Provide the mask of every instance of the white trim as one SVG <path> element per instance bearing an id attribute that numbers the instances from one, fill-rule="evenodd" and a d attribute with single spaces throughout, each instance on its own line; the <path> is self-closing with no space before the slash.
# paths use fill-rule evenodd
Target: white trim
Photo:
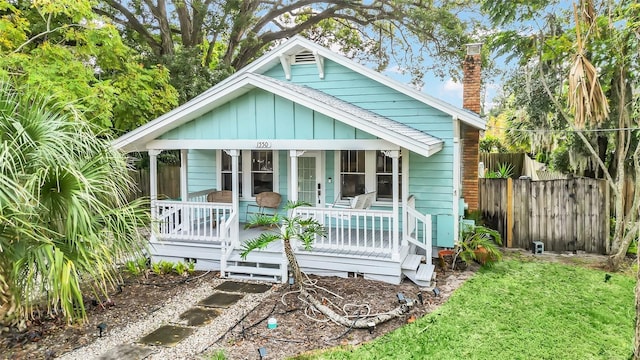
<path id="1" fill-rule="evenodd" d="M 317 51 L 313 51 L 313 54 L 316 61 L 317 67 L 319 73 L 319 77 L 320 79 L 324 79 L 325 75 L 324 70 L 324 59 L 323 57 L 319 55 Z"/>
<path id="2" fill-rule="evenodd" d="M 374 150 L 365 150 L 365 190 L 368 192 L 373 191 L 377 191 L 377 177 L 376 158 L 378 149 Z M 338 194 L 341 193 L 340 172 L 341 174 L 341 161 L 340 150 L 336 150 L 334 153 L 334 192 L 333 196 L 336 202 L 345 201 L 337 198 Z M 394 152 L 399 156 L 402 162 L 402 172 L 398 174 L 404 179 L 408 179 L 408 150 L 401 148 L 396 150 L 390 150 L 390 156 Z M 388 200 L 379 200 L 376 198 L 373 203 L 373 206 L 388 207 L 393 207 L 394 199 Z M 402 183 L 403 194 L 408 194 L 408 180 L 404 180 Z M 361 149 L 340 149 L 343 150 L 363 150 Z"/>
<path id="3" fill-rule="evenodd" d="M 453 195 L 453 203 L 452 209 L 454 220 L 454 229 L 453 234 L 454 244 L 457 244 L 459 239 L 459 231 L 460 211 L 459 206 L 461 195 L 461 166 L 462 168 L 461 153 L 462 149 L 461 144 L 461 135 L 460 122 L 457 117 L 453 117 Z"/>
<path id="4" fill-rule="evenodd" d="M 408 245 L 408 242 L 405 237 L 407 234 L 407 201 L 409 194 L 409 162 L 410 152 L 403 148 L 401 149 L 402 173 L 402 178 L 407 180 L 402 182 L 402 197 L 401 202 L 402 208 L 401 215 L 403 227 L 402 231 L 403 235 L 402 241 L 402 245 Z"/>
<path id="5" fill-rule="evenodd" d="M 242 196 L 238 198 L 243 201 L 250 201 L 255 200 L 255 196 L 250 195 L 252 191 L 251 184 L 251 150 L 267 151 L 272 150 L 273 156 L 273 192 L 279 192 L 279 153 L 277 150 L 267 149 L 239 149 L 232 151 L 237 151 L 242 159 L 242 167 L 238 169 L 241 173 L 237 174 L 242 176 Z M 227 150 L 221 150 L 216 152 L 216 175 L 217 179 L 216 183 L 217 189 L 222 189 L 222 157 L 221 152 Z M 237 178 L 234 184 L 232 188 L 237 187 Z"/>
<path id="6" fill-rule="evenodd" d="M 381 148 L 381 150 L 397 150 L 400 144 L 408 149 L 426 157 L 433 155 L 442 149 L 443 145 L 442 140 L 432 144 L 427 144 L 405 135 L 382 128 L 371 122 L 356 115 L 328 105 L 320 100 L 302 96 L 293 90 L 281 86 L 277 86 L 269 80 L 256 75 L 246 74 L 241 78 L 234 77 L 234 81 L 224 82 L 224 87 L 216 86 L 217 92 L 210 97 L 198 97 L 193 100 L 147 124 L 132 131 L 113 141 L 112 145 L 125 151 L 140 151 L 144 149 L 146 143 L 164 140 L 155 140 L 158 136 L 191 120 L 236 97 L 249 91 L 254 88 L 258 88 L 282 97 L 329 117 L 337 120 L 391 143 L 396 144 L 394 148 Z M 197 140 L 179 140 L 182 145 L 173 149 L 185 148 L 190 148 L 190 143 Z M 147 143 L 146 148 L 160 148 L 156 144 L 150 147 Z M 310 148 L 302 145 L 295 147 L 301 148 Z M 315 140 L 322 143 L 328 140 Z M 246 148 L 252 148 L 257 145 L 251 145 Z"/>
<path id="7" fill-rule="evenodd" d="M 316 187 L 319 182 L 321 188 L 321 192 L 318 198 L 316 194 L 318 200 L 320 200 L 320 203 L 315 202 L 314 207 L 324 207 L 325 203 L 326 190 L 325 173 L 325 155 L 324 151 L 319 151 L 315 150 L 313 151 L 306 151 L 298 152 L 298 157 L 316 157 Z M 292 178 L 294 174 L 297 180 L 297 171 L 295 174 L 291 171 Z M 296 199 L 297 197 L 297 186 L 296 188 Z M 317 192 L 317 186 L 316 189 Z"/>
<path id="8" fill-rule="evenodd" d="M 223 149 L 234 148 L 248 150 L 289 150 L 293 148 L 312 150 L 399 150 L 401 147 L 385 140 L 377 139 L 366 139 L 334 140 L 330 139 L 320 140 L 274 140 L 269 139 L 265 140 L 159 140 L 150 141 L 146 146 L 147 150 L 156 149 L 163 149 L 167 150 L 178 149 Z M 259 143 L 263 143 L 266 148 L 257 147 Z"/>
<path id="9" fill-rule="evenodd" d="M 188 149 L 181 149 L 180 154 L 181 159 L 180 168 L 180 194 L 182 201 L 188 201 Z"/>
<path id="10" fill-rule="evenodd" d="M 281 54 L 279 58 L 285 74 L 285 78 L 288 80 L 291 80 L 291 65 L 289 60 L 290 58 L 286 56 L 282 55 Z"/>
<path id="11" fill-rule="evenodd" d="M 293 54 L 303 49 L 307 49 L 313 52 L 317 52 L 321 56 L 337 63 L 349 69 L 361 74 L 395 90 L 430 106 L 434 108 L 456 117 L 463 122 L 474 127 L 484 130 L 486 127 L 486 121 L 481 118 L 476 114 L 443 101 L 390 78 L 380 73 L 366 67 L 344 56 L 330 50 L 298 35 L 292 38 L 261 57 L 242 70 L 244 72 L 264 73 L 272 67 L 275 59 L 277 60 L 281 54 Z"/>

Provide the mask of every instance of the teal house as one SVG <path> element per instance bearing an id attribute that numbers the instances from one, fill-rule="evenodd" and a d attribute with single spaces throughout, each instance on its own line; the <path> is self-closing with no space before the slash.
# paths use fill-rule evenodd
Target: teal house
<path id="1" fill-rule="evenodd" d="M 284 281 L 288 279 L 287 264 L 280 243 L 252 253 L 245 259 L 240 258 L 239 250 L 243 242 L 266 230 L 260 228 L 244 229 L 244 223 L 256 213 L 282 213 L 287 201 L 303 200 L 312 205 L 296 208 L 293 215 L 316 218 L 327 227 L 327 236 L 317 238 L 311 250 L 296 249 L 297 257 L 303 271 L 320 275 L 359 276 L 398 284 L 405 277 L 427 287 L 433 277 L 432 253 L 437 248 L 453 247 L 457 238 L 459 223 L 465 207 L 476 208 L 477 202 L 478 134 L 486 123 L 473 111 L 456 107 L 400 83 L 301 37 L 294 37 L 192 100 L 114 141 L 113 145 L 125 152 L 148 151 L 151 161 L 151 213 L 155 220 L 150 239 L 151 254 L 155 260 L 195 261 L 198 269 L 219 270 L 224 277 Z M 159 200 L 157 194 L 157 155 L 166 150 L 181 150 L 181 197 L 174 200 Z M 477 49 L 465 61 L 465 102 L 471 110 L 479 99 L 479 57 Z"/>

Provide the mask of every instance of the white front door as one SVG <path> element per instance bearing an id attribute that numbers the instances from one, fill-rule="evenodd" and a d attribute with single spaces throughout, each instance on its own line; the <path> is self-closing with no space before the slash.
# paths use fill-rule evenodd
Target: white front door
<path id="1" fill-rule="evenodd" d="M 322 167 L 322 155 L 320 151 L 308 151 L 298 157 L 298 200 L 301 201 L 307 202 L 317 207 L 324 206 L 324 185 Z"/>

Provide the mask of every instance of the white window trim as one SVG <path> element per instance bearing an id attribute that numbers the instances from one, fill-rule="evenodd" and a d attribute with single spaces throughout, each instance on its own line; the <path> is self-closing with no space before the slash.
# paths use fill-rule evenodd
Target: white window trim
<path id="1" fill-rule="evenodd" d="M 250 150 L 240 150 L 240 155 L 242 158 L 242 169 L 238 169 L 240 170 L 239 176 L 242 176 L 242 191 L 243 195 L 239 200 L 250 201 L 255 200 L 255 196 L 250 196 L 252 191 L 251 186 L 251 152 L 256 149 Z M 273 192 L 279 192 L 279 151 L 273 149 Z M 221 189 L 222 185 L 221 154 L 223 150 L 217 150 L 216 158 L 217 184 L 217 189 Z"/>
<path id="2" fill-rule="evenodd" d="M 365 150 L 365 186 L 367 191 L 375 191 L 377 188 L 377 183 L 376 160 L 377 150 Z M 336 198 L 336 203 L 343 205 L 348 205 L 348 200 L 340 199 L 337 198 L 341 188 L 340 178 L 341 170 L 341 158 L 340 154 L 341 150 L 334 150 L 334 178 L 336 182 L 334 186 L 334 198 Z M 408 155 L 405 151 L 401 151 L 401 156 L 399 160 L 402 161 L 402 171 L 398 174 L 404 179 L 408 179 L 408 174 L 405 174 L 408 168 Z M 383 200 L 376 199 L 373 204 L 373 206 L 387 207 L 393 207 L 393 199 Z M 408 190 L 407 182 L 406 180 L 401 183 L 403 190 L 402 194 L 407 194 Z M 397 199 L 401 202 L 402 199 Z"/>

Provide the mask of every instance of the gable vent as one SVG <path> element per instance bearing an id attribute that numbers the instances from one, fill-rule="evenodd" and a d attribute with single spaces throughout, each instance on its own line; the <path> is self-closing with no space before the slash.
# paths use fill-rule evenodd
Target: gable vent
<path id="1" fill-rule="evenodd" d="M 311 51 L 305 50 L 304 50 L 300 52 L 296 54 L 295 54 L 293 63 L 296 64 L 311 63 L 315 63 L 316 59 L 314 55 Z"/>

